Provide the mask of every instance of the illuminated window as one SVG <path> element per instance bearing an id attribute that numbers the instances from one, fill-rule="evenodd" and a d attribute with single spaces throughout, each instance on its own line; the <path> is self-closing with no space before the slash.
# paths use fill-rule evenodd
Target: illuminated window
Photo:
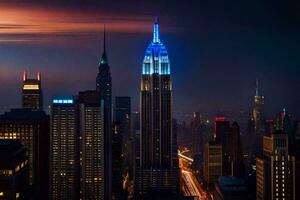
<path id="1" fill-rule="evenodd" d="M 16 199 L 18 199 L 20 195 L 20 193 L 16 193 Z"/>
<path id="2" fill-rule="evenodd" d="M 15 168 L 15 172 L 18 172 L 20 169 L 20 165 L 19 165 Z"/>
<path id="3" fill-rule="evenodd" d="M 0 196 L 4 196 L 4 192 L 0 192 Z"/>

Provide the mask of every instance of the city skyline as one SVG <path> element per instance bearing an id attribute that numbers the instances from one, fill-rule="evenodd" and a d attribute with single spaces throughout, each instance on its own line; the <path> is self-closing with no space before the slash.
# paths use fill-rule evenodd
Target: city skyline
<path id="1" fill-rule="evenodd" d="M 265 97 L 265 109 L 268 116 L 285 108 L 293 114 L 299 114 L 299 83 L 297 76 L 299 62 L 296 58 L 298 50 L 296 46 L 298 39 L 294 37 L 298 30 L 295 26 L 296 18 L 292 19 L 285 11 L 293 5 L 280 8 L 276 3 L 272 10 L 266 10 L 266 4 L 255 2 L 248 8 L 246 3 L 238 5 L 240 10 L 245 11 L 247 17 L 238 17 L 239 12 L 234 9 L 231 4 L 225 5 L 228 11 L 222 11 L 210 4 L 191 3 L 195 8 L 190 7 L 191 13 L 185 13 L 184 21 L 174 13 L 179 9 L 166 3 L 141 3 L 131 7 L 122 3 L 118 6 L 112 3 L 90 3 L 83 7 L 79 4 L 57 3 L 42 3 L 30 2 L 19 5 L 13 3 L 7 4 L 2 2 L 0 7 L 2 15 L 0 37 L 1 42 L 0 53 L 1 64 L 0 71 L 0 90 L 3 96 L 0 101 L 0 112 L 6 111 L 21 104 L 17 90 L 21 84 L 21 77 L 25 68 L 30 74 L 40 71 L 43 76 L 44 106 L 50 105 L 52 96 L 63 94 L 72 94 L 85 88 L 92 88 L 94 84 L 93 78 L 97 72 L 96 66 L 98 62 L 102 47 L 102 35 L 103 23 L 107 28 L 107 49 L 111 67 L 111 72 L 115 79 L 113 86 L 113 95 L 124 95 L 132 97 L 133 111 L 138 111 L 138 78 L 141 71 L 140 64 L 143 57 L 142 52 L 144 46 L 148 44 L 153 19 L 156 15 L 162 25 L 161 36 L 170 49 L 176 49 L 169 54 L 172 61 L 174 81 L 174 116 L 179 118 L 196 110 L 207 112 L 217 110 L 243 110 L 250 113 L 252 98 L 255 94 L 255 81 L 257 77 L 261 80 L 262 89 Z M 204 10 L 210 8 L 212 13 L 203 12 L 199 15 L 196 9 Z M 145 11 L 130 12 L 141 6 L 145 6 Z M 161 6 L 160 11 L 154 11 L 155 4 Z M 262 9 L 254 14 L 250 13 L 257 8 Z M 73 25 L 78 25 L 77 29 L 71 32 Z M 27 13 L 28 17 L 20 18 Z M 124 82 L 133 86 L 127 87 Z M 19 15 L 11 13 L 18 11 Z M 63 77 L 68 72 L 68 78 Z M 275 16 L 273 20 L 268 16 Z M 123 47 L 129 50 L 124 52 Z M 211 16 L 215 14 L 216 20 Z M 14 59 L 17 54 L 19 59 Z M 67 5 L 63 9 L 61 5 Z M 53 16 L 56 11 L 57 17 Z"/>
<path id="2" fill-rule="evenodd" d="M 277 1 L 271 4 L 261 1 L 225 2 L 209 2 L 194 0 L 183 2 L 179 0 L 162 1 L 118 0 L 113 1 L 83 0 L 42 0 L 10 1 L 0 0 L 0 153 L 3 158 L 0 164 L 0 199 L 14 200 L 23 199 L 76 200 L 80 199 L 119 200 L 254 200 L 295 200 L 300 198 L 300 144 L 300 86 L 299 75 L 300 69 L 298 27 L 300 17 L 294 4 Z"/>

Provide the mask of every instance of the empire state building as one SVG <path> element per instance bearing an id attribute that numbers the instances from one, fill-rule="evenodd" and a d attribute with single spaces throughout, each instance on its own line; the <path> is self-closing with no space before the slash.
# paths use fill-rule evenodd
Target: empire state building
<path id="1" fill-rule="evenodd" d="M 166 192 L 177 193 L 178 187 L 178 159 L 176 155 L 176 151 L 175 142 L 172 133 L 172 84 L 170 70 L 170 64 L 166 47 L 164 45 L 160 39 L 158 22 L 156 21 L 153 27 L 153 39 L 146 50 L 144 58 L 141 79 L 140 103 L 141 123 L 140 155 L 137 159 L 138 163 L 136 177 L 136 195 L 144 196 L 152 192 Z"/>

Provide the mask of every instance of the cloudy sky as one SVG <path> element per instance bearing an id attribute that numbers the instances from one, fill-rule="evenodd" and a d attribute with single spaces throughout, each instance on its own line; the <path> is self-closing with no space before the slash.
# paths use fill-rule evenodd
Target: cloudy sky
<path id="1" fill-rule="evenodd" d="M 300 114 L 300 37 L 300 23 L 299 4 L 291 1 L 209 1 L 191 0 L 181 1 L 177 0 L 153 1 L 128 0 L 102 1 L 45 1 L 0 1 L 0 112 L 20 105 L 21 99 L 22 72 L 26 69 L 31 76 L 36 76 L 37 71 L 41 71 L 46 106 L 48 105 L 52 96 L 76 94 L 79 90 L 94 89 L 98 62 L 102 52 L 103 40 L 103 25 L 105 24 L 107 32 L 107 51 L 113 79 L 113 96 L 131 96 L 133 109 L 138 110 L 139 89 L 141 68 L 144 52 L 152 37 L 152 24 L 155 16 L 159 17 L 161 39 L 168 49 L 174 85 L 174 110 L 176 115 L 188 114 L 195 110 L 205 111 L 218 110 L 249 110 L 253 103 L 253 96 L 255 92 L 255 79 L 259 77 L 266 100 L 267 115 L 280 111 L 284 107 L 292 113 Z"/>

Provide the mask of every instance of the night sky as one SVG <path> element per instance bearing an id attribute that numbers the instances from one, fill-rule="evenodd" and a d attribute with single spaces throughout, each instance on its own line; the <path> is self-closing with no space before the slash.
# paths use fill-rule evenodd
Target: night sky
<path id="1" fill-rule="evenodd" d="M 291 113 L 300 115 L 300 5 L 291 1 L 264 1 L 260 0 L 230 1 L 190 1 L 164 0 L 158 1 L 130 0 L 98 1 L 99 2 L 85 1 L 32 1 L 0 2 L 0 112 L 16 107 L 20 107 L 21 97 L 22 73 L 25 68 L 31 76 L 35 76 L 37 71 L 41 71 L 45 105 L 49 105 L 52 96 L 75 94 L 82 90 L 94 89 L 99 60 L 102 53 L 103 42 L 102 37 L 103 24 L 106 24 L 107 34 L 107 51 L 112 75 L 114 96 L 132 96 L 132 110 L 138 110 L 140 77 L 144 52 L 152 37 L 152 25 L 155 15 L 159 19 L 162 41 L 167 47 L 170 59 L 174 93 L 174 114 L 178 117 L 196 110 L 208 112 L 218 110 L 249 110 L 253 104 L 253 97 L 255 93 L 255 81 L 257 77 L 261 80 L 262 88 L 266 101 L 265 107 L 268 115 L 279 112 L 284 107 Z"/>

